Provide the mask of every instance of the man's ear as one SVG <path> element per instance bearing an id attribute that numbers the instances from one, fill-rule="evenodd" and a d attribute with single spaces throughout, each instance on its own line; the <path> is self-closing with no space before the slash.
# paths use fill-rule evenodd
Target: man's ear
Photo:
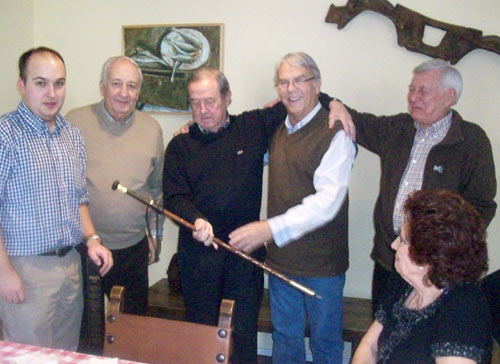
<path id="1" fill-rule="evenodd" d="M 101 80 L 99 83 L 99 87 L 101 96 L 104 96 L 104 84 Z"/>
<path id="2" fill-rule="evenodd" d="M 456 102 L 457 94 L 456 90 L 453 88 L 449 88 L 446 92 L 447 103 L 449 106 L 449 107 L 453 106 Z"/>
<path id="3" fill-rule="evenodd" d="M 232 99 L 232 94 L 230 89 L 227 93 L 225 98 L 226 108 L 228 108 L 231 103 Z"/>
<path id="4" fill-rule="evenodd" d="M 17 83 L 17 87 L 19 91 L 23 96 L 25 92 L 25 83 L 24 81 L 20 76 Z"/>
<path id="5" fill-rule="evenodd" d="M 321 79 L 317 79 L 313 80 L 316 90 L 316 93 L 318 96 L 321 91 Z"/>

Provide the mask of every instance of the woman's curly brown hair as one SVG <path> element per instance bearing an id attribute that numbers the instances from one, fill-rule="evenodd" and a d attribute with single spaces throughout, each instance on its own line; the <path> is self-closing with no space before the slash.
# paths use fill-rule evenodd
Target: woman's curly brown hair
<path id="1" fill-rule="evenodd" d="M 404 210 L 408 220 L 410 246 L 409 251 L 410 258 L 418 265 L 429 265 L 429 271 L 426 279 L 439 288 L 444 288 L 462 282 L 470 282 L 478 280 L 488 269 L 488 263 L 485 226 L 484 222 L 474 207 L 467 202 L 457 193 L 445 190 L 434 189 L 417 191 L 411 194 L 407 199 L 404 206 Z"/>

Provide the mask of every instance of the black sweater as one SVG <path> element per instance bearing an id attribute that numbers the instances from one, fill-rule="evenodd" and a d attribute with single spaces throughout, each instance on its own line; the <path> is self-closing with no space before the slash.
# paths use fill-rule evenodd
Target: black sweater
<path id="1" fill-rule="evenodd" d="M 196 123 L 191 127 L 188 134 L 181 134 L 172 139 L 166 150 L 163 180 L 164 207 L 193 223 L 198 218 L 203 218 L 212 224 L 215 236 L 227 241 L 228 234 L 237 227 L 259 219 L 262 191 L 263 157 L 268 148 L 270 138 L 275 129 L 284 121 L 287 112 L 281 103 L 273 108 L 248 112 L 235 116 L 230 116 L 230 125 L 220 132 L 203 134 Z M 193 239 L 189 230 L 181 227 L 179 233 L 179 247 Z"/>

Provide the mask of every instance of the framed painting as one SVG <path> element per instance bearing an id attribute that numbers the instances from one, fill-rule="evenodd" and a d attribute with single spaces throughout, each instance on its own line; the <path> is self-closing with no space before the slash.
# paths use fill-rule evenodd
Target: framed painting
<path id="1" fill-rule="evenodd" d="M 143 76 L 143 82 L 137 106 L 138 110 L 153 112 L 184 113 L 190 113 L 191 111 L 187 95 L 187 82 L 191 74 L 200 67 L 207 66 L 223 70 L 223 24 L 176 24 L 174 25 L 145 25 L 123 26 L 124 54 L 134 60 L 142 70 Z"/>

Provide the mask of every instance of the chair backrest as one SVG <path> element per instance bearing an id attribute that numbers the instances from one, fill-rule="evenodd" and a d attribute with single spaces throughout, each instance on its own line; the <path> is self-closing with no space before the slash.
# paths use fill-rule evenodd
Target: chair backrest
<path id="1" fill-rule="evenodd" d="M 182 364 L 229 363 L 232 347 L 232 336 L 233 330 L 232 315 L 235 301 L 224 299 L 221 304 L 218 326 L 213 326 L 122 313 L 124 292 L 124 287 L 116 286 L 112 288 L 108 312 L 106 316 L 105 331 L 104 356 L 149 363 L 168 364 Z"/>
<path id="2" fill-rule="evenodd" d="M 99 272 L 100 267 L 95 264 L 87 255 L 85 244 L 80 244 L 79 249 L 82 261 L 83 290 L 84 302 L 84 307 L 82 317 L 78 352 L 96 355 L 102 355 L 103 349 L 104 333 L 104 294 L 102 286 L 102 281 Z"/>

